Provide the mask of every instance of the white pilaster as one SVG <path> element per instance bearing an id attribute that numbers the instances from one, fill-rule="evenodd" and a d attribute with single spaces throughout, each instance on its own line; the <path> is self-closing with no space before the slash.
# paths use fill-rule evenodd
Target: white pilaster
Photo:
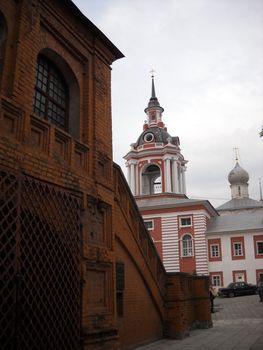
<path id="1" fill-rule="evenodd" d="M 176 158 L 173 158 L 172 163 L 172 181 L 173 189 L 173 193 L 178 193 L 178 167 L 177 163 Z"/>
<path id="2" fill-rule="evenodd" d="M 138 195 L 139 193 L 139 176 L 138 163 L 136 163 L 135 166 L 135 195 Z"/>
<path id="3" fill-rule="evenodd" d="M 127 180 L 130 188 L 131 184 L 131 172 L 130 163 L 128 162 L 126 163 L 127 171 Z"/>
<path id="4" fill-rule="evenodd" d="M 183 194 L 186 194 L 186 187 L 185 176 L 185 172 L 186 168 L 184 167 L 182 167 L 182 190 Z"/>
<path id="5" fill-rule="evenodd" d="M 177 192 L 182 193 L 182 172 L 180 164 L 178 167 L 178 189 L 179 191 Z"/>
<path id="6" fill-rule="evenodd" d="M 133 162 L 132 161 L 130 166 L 131 170 L 131 180 L 130 187 L 133 194 L 134 196 L 135 194 L 135 163 Z"/>
<path id="7" fill-rule="evenodd" d="M 171 192 L 171 167 L 170 158 L 166 158 L 165 161 L 165 192 Z"/>

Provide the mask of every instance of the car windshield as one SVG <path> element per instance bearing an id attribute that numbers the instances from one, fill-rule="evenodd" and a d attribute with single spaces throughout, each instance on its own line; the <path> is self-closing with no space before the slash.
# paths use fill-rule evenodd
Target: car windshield
<path id="1" fill-rule="evenodd" d="M 233 288 L 235 285 L 235 283 L 231 283 L 227 286 L 229 288 Z"/>

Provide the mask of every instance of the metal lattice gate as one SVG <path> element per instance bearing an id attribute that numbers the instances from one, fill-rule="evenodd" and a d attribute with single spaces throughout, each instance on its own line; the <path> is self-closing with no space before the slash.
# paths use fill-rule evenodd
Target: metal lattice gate
<path id="1" fill-rule="evenodd" d="M 60 188 L 23 175 L 15 175 L 3 169 L 0 174 L 0 315 L 1 349 L 64 349 L 80 349 L 80 222 L 81 198 L 70 192 Z"/>

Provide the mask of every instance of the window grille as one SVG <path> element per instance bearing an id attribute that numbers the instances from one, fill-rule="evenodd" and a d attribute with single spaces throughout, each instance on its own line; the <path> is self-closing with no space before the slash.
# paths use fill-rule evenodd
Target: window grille
<path id="1" fill-rule="evenodd" d="M 71 192 L 21 174 L 10 174 L 8 170 L 0 170 L 0 254 L 3 259 L 0 270 L 0 280 L 5 282 L 0 284 L 0 325 L 1 329 L 0 336 L 1 350 L 18 349 L 70 349 L 80 349 L 80 315 L 81 311 L 80 258 L 80 229 L 81 198 Z"/>
<path id="2" fill-rule="evenodd" d="M 62 75 L 56 66 L 49 60 L 44 56 L 40 55 L 37 62 L 35 92 L 33 104 L 33 112 L 39 116 L 49 121 L 56 126 L 67 131 L 68 127 L 68 97 L 67 86 Z"/>
<path id="3" fill-rule="evenodd" d="M 221 279 L 220 275 L 213 275 L 212 278 L 212 285 L 215 286 L 221 286 Z"/>
<path id="4" fill-rule="evenodd" d="M 242 244 L 240 243 L 234 243 L 234 256 L 241 256 L 243 255 Z"/>
<path id="5" fill-rule="evenodd" d="M 186 226 L 188 227 L 192 225 L 192 222 L 191 217 L 183 217 L 181 218 L 180 219 L 180 225 L 181 227 Z"/>
<path id="6" fill-rule="evenodd" d="M 217 245 L 211 245 L 211 257 L 219 257 L 219 246 Z"/>

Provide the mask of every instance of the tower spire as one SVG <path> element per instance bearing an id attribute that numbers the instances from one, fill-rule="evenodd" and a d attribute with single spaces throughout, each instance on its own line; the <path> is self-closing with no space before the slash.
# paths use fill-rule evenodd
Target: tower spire
<path id="1" fill-rule="evenodd" d="M 150 99 L 148 103 L 148 108 L 157 107 L 158 107 L 162 109 L 163 110 L 162 106 L 161 108 L 160 106 L 160 104 L 157 97 L 156 98 L 155 87 L 154 81 L 154 77 L 152 74 L 151 78 L 152 80 L 151 95 Z"/>
<path id="2" fill-rule="evenodd" d="M 148 105 L 144 110 L 147 115 L 148 119 L 148 124 L 157 123 L 162 120 L 161 119 L 162 113 L 164 110 L 160 105 L 160 104 L 157 97 L 156 96 L 155 88 L 154 75 L 155 71 L 153 69 L 150 71 L 151 75 L 151 81 L 152 79 L 151 86 L 151 96 L 149 100 Z"/>
<path id="3" fill-rule="evenodd" d="M 151 73 L 152 83 L 151 100 L 152 99 L 156 99 L 155 89 L 154 80 L 154 75 L 155 71 L 153 69 L 149 72 Z"/>

